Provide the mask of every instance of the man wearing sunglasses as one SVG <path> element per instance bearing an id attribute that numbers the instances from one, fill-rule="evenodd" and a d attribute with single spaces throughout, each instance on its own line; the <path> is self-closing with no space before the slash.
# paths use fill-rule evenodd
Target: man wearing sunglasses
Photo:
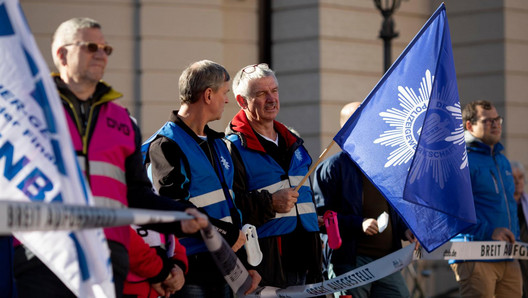
<path id="1" fill-rule="evenodd" d="M 463 241 L 504 241 L 512 243 L 519 239 L 519 226 L 517 214 L 517 204 L 514 198 L 514 183 L 510 161 L 500 152 L 504 149 L 500 142 L 502 131 L 502 117 L 498 115 L 495 107 L 489 101 L 479 100 L 467 104 L 462 111 L 471 181 L 477 219 L 477 224 L 463 234 L 456 236 Z M 460 286 L 461 297 L 521 297 L 522 291 L 521 269 L 518 260 L 476 261 L 457 261 L 450 265 Z"/>
<path id="2" fill-rule="evenodd" d="M 80 166 L 90 186 L 96 206 L 120 208 L 130 207 L 148 209 L 186 211 L 197 218 L 169 224 L 149 225 L 149 227 L 164 233 L 194 233 L 208 224 L 207 218 L 195 209 L 187 209 L 186 206 L 171 199 L 154 194 L 142 163 L 140 131 L 124 108 L 113 101 L 123 96 L 102 81 L 108 58 L 113 49 L 107 45 L 99 23 L 89 18 L 74 18 L 62 23 L 57 29 L 53 37 L 52 48 L 53 60 L 60 73 L 52 75 L 62 100 L 69 129 Z M 14 267 L 18 293 L 22 297 L 76 297 L 44 264 L 21 244 L 15 249 L 15 262 Z M 125 226 L 104 229 L 110 251 L 116 297 L 123 297 L 123 284 L 129 269 L 129 257 L 128 252 L 130 227 Z M 155 279 L 162 282 L 170 277 L 171 266 L 165 266 Z"/>
<path id="3" fill-rule="evenodd" d="M 234 190 L 236 203 L 242 212 L 244 222 L 256 226 L 260 247 L 263 253 L 263 259 L 257 269 L 262 277 L 262 285 L 267 286 L 284 287 L 315 282 L 322 279 L 321 267 L 322 257 L 318 223 L 310 180 L 303 184 L 296 192 L 295 188 L 307 173 L 312 160 L 303 145 L 303 140 L 281 123 L 275 120 L 280 109 L 278 82 L 274 72 L 265 64 L 244 66 L 235 76 L 233 82 L 233 91 L 237 102 L 241 109 L 232 120 L 227 129 L 230 150 L 235 168 Z"/>

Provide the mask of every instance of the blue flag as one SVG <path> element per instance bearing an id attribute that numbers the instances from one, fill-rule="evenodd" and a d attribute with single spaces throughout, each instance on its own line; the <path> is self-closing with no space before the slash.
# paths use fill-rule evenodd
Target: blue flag
<path id="1" fill-rule="evenodd" d="M 25 202 L 62 203 L 82 205 L 93 205 L 93 198 L 85 182 L 76 158 L 62 105 L 46 64 L 40 53 L 17 0 L 0 0 L 0 200 L 9 200 Z M 102 229 L 90 229 L 79 231 L 16 232 L 12 233 L 28 248 L 75 294 L 80 297 L 115 297 L 109 250 Z M 26 222 L 30 223 L 34 215 L 28 211 L 10 210 L 14 225 L 22 225 Z M 47 220 L 58 225 L 65 224 L 66 219 L 61 223 L 59 214 L 47 214 Z M 1 254 L 0 258 L 9 258 L 10 254 Z M 11 260 L 2 260 L 2 264 L 8 265 Z M 71 221 L 82 221 L 82 218 L 72 218 Z"/>
<path id="2" fill-rule="evenodd" d="M 401 216 L 426 250 L 430 252 L 476 222 L 476 218 L 464 139 L 461 112 L 448 23 L 443 3 L 427 22 L 334 138 L 343 150 L 347 152 L 368 178 L 380 191 Z"/>

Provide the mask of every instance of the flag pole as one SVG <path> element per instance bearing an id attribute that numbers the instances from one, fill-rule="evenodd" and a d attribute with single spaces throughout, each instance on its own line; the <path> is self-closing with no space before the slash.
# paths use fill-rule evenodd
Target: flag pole
<path id="1" fill-rule="evenodd" d="M 318 165 L 322 160 L 329 150 L 335 143 L 335 142 L 333 139 L 331 142 L 321 154 L 315 164 L 312 165 L 308 172 L 294 190 L 296 191 L 300 190 L 299 189 L 305 182 Z"/>

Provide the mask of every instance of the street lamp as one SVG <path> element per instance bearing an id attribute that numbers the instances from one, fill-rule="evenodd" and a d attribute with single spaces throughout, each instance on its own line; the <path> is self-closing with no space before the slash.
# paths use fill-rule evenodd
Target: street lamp
<path id="1" fill-rule="evenodd" d="M 391 40 L 399 35 L 398 32 L 394 32 L 394 22 L 392 16 L 396 9 L 400 6 L 401 0 L 374 0 L 375 5 L 382 15 L 383 19 L 379 37 L 383 39 L 384 47 L 384 73 L 388 70 L 391 64 Z"/>

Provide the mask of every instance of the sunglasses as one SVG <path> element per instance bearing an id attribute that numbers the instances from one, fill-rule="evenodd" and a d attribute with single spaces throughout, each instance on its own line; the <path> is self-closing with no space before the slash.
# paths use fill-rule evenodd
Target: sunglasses
<path id="1" fill-rule="evenodd" d="M 63 45 L 63 47 L 72 45 L 79 46 L 86 49 L 89 52 L 94 53 L 101 49 L 109 56 L 113 52 L 113 48 L 110 46 L 105 44 L 101 44 L 90 42 L 79 42 L 81 41 L 73 43 Z"/>
<path id="2" fill-rule="evenodd" d="M 251 65 L 246 67 L 242 70 L 242 73 L 249 74 L 250 74 L 256 71 L 257 67 L 258 68 L 265 70 L 269 70 L 269 68 L 268 64 L 264 63 L 260 63 L 260 64 Z"/>

